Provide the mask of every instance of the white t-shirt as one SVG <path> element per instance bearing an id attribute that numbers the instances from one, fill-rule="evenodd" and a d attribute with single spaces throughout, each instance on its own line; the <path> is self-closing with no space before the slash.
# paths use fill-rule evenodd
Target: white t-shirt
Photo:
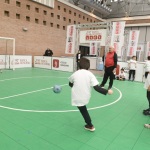
<path id="1" fill-rule="evenodd" d="M 121 78 L 125 78 L 125 73 L 124 72 L 120 72 L 119 77 Z"/>
<path id="2" fill-rule="evenodd" d="M 144 66 L 145 70 L 145 72 L 150 72 L 150 61 L 148 61 L 150 60 L 146 61 Z"/>
<path id="3" fill-rule="evenodd" d="M 74 84 L 73 85 L 73 86 L 71 90 L 72 94 L 72 105 L 75 106 L 83 106 L 87 104 L 88 104 L 89 100 L 91 96 L 91 87 L 98 85 L 99 83 L 95 76 L 94 75 L 94 74 L 87 70 L 83 69 L 82 69 L 80 70 L 79 70 L 74 73 L 69 77 L 69 81 Z"/>
<path id="4" fill-rule="evenodd" d="M 131 59 L 129 62 L 129 69 L 132 70 L 136 70 L 136 60 Z"/>
<path id="5" fill-rule="evenodd" d="M 148 88 L 150 85 L 150 75 L 149 73 L 145 81 L 144 88 L 147 89 L 148 89 Z"/>

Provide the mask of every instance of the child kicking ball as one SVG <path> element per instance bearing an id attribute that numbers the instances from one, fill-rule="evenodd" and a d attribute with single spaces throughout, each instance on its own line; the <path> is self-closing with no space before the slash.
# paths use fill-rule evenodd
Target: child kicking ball
<path id="1" fill-rule="evenodd" d="M 79 64 L 79 70 L 78 70 L 72 74 L 69 78 L 69 85 L 72 89 L 71 88 L 72 98 L 72 106 L 77 106 L 77 107 L 82 115 L 86 124 L 84 127 L 85 129 L 90 131 L 94 131 L 95 129 L 94 124 L 93 126 L 92 121 L 87 109 L 86 105 L 88 104 L 91 96 L 91 87 L 92 87 L 98 92 L 105 95 L 108 94 L 113 94 L 113 92 L 111 89 L 107 90 L 103 88 L 101 88 L 98 81 L 94 75 L 94 74 L 87 70 L 90 68 L 90 62 L 89 60 L 85 58 L 81 58 Z"/>

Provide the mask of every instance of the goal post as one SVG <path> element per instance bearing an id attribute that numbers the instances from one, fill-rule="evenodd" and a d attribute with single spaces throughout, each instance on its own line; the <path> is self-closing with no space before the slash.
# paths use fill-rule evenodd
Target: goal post
<path id="1" fill-rule="evenodd" d="M 0 37 L 0 69 L 10 69 L 15 70 L 15 60 L 14 62 L 15 58 L 15 38 L 4 37 Z"/>

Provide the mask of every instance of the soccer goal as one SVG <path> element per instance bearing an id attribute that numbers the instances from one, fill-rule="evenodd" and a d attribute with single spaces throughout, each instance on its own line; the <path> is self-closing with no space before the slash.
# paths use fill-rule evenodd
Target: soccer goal
<path id="1" fill-rule="evenodd" d="M 4 37 L 0 37 L 0 67 L 1 71 L 3 69 L 10 69 L 15 70 L 15 64 L 14 66 L 15 62 L 14 60 L 15 58 L 15 40 L 14 38 Z"/>

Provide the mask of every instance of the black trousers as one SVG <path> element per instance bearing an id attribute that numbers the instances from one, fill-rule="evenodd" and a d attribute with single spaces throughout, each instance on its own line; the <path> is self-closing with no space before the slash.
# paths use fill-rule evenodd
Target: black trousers
<path id="1" fill-rule="evenodd" d="M 149 109 L 150 107 L 150 91 L 147 91 L 147 98 L 149 105 Z"/>
<path id="2" fill-rule="evenodd" d="M 135 70 L 129 70 L 129 81 L 131 78 L 132 75 L 132 80 L 136 79 L 135 78 Z"/>
<path id="3" fill-rule="evenodd" d="M 87 106 L 81 106 L 79 107 L 78 105 L 78 108 L 84 119 L 87 125 L 89 125 L 91 127 L 94 125 L 91 123 L 91 119 L 86 107 Z"/>
<path id="4" fill-rule="evenodd" d="M 79 70 L 79 60 L 77 63 L 77 70 Z"/>
<path id="5" fill-rule="evenodd" d="M 109 83 L 109 88 L 112 88 L 114 77 L 114 72 L 113 74 L 114 67 L 105 67 L 105 71 L 102 83 L 101 82 L 101 86 L 104 86 L 106 83 L 109 77 L 110 80 Z"/>
<path id="6" fill-rule="evenodd" d="M 150 72 L 145 72 L 145 78 L 147 78 L 147 77 L 149 73 Z"/>

